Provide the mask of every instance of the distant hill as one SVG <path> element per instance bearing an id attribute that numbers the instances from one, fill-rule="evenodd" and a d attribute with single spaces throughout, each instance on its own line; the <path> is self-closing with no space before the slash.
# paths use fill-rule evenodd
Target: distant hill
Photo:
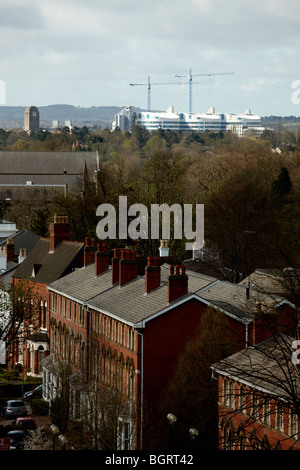
<path id="1" fill-rule="evenodd" d="M 77 126 L 100 124 L 104 127 L 106 126 L 110 127 L 116 114 L 120 112 L 125 106 L 120 107 L 114 106 L 103 106 L 81 107 L 65 104 L 55 104 L 57 105 L 40 106 L 38 107 L 40 114 L 40 121 L 41 127 L 48 127 L 52 125 L 52 121 L 59 121 L 59 126 L 62 127 L 65 125 L 65 121 L 71 120 L 73 125 L 79 125 Z M 0 106 L 0 128 L 23 128 L 24 124 L 24 118 L 25 106 Z M 281 125 L 293 131 L 300 122 L 300 117 L 290 116 L 266 116 L 262 118 L 262 124 L 267 127 L 275 128 Z"/>
<path id="2" fill-rule="evenodd" d="M 275 129 L 279 127 L 277 126 L 282 126 L 287 129 L 291 130 L 295 130 L 298 125 L 300 125 L 300 117 L 292 116 L 294 115 L 288 116 L 276 116 L 270 115 L 272 116 L 266 116 L 262 118 L 262 125 L 271 128 Z"/>
<path id="3" fill-rule="evenodd" d="M 114 119 L 115 114 L 119 113 L 125 107 L 110 106 L 88 107 L 90 108 L 76 107 L 71 105 L 57 104 L 58 105 L 39 106 L 40 120 L 41 125 L 51 124 L 53 120 L 58 120 L 63 127 L 64 121 L 71 120 L 73 124 L 96 123 L 110 124 Z M 4 128 L 15 127 L 23 127 L 24 123 L 24 114 L 26 107 L 20 106 L 0 106 L 0 127 Z"/>

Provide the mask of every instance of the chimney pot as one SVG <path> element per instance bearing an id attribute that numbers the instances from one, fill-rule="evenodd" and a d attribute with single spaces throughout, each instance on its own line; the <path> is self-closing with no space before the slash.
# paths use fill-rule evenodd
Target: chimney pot
<path id="1" fill-rule="evenodd" d="M 174 266 L 170 266 L 170 275 L 168 279 L 168 304 L 180 297 L 188 293 L 188 277 L 186 274 L 186 270 L 185 266 L 176 265 L 176 272 L 174 275 Z M 181 273 L 179 272 L 181 267 Z"/>
<path id="2" fill-rule="evenodd" d="M 147 259 L 147 265 L 150 266 L 153 264 L 153 258 L 150 256 L 148 256 Z"/>
<path id="3" fill-rule="evenodd" d="M 53 252 L 58 244 L 63 241 L 65 240 L 69 240 L 70 238 L 70 234 L 71 228 L 69 223 L 68 222 L 68 218 L 65 216 L 63 217 L 56 215 L 54 217 L 54 222 L 50 224 L 49 228 L 50 236 L 50 251 Z"/>
<path id="4" fill-rule="evenodd" d="M 121 250 L 118 248 L 114 248 L 114 255 L 112 261 L 112 284 L 119 282 L 119 263 L 121 256 Z"/>
<path id="5" fill-rule="evenodd" d="M 136 254 L 134 251 L 132 254 L 131 250 L 123 250 L 121 255 L 121 259 L 119 263 L 119 285 L 120 287 L 125 284 L 133 280 L 138 277 L 138 263 L 136 258 Z M 122 259 L 122 254 L 123 252 L 123 257 Z"/>
<path id="6" fill-rule="evenodd" d="M 161 270 L 159 265 L 154 263 L 152 257 L 148 257 L 148 264 L 145 269 L 145 293 L 148 293 L 147 294 L 160 286 L 161 282 Z"/>
<path id="7" fill-rule="evenodd" d="M 95 275 L 98 276 L 103 273 L 107 271 L 109 268 L 109 254 L 107 250 L 103 250 L 101 244 L 100 239 L 98 242 L 98 251 L 96 252 L 95 259 Z"/>
<path id="8" fill-rule="evenodd" d="M 87 266 L 95 261 L 95 255 L 96 249 L 95 245 L 95 241 L 94 237 L 91 241 L 90 237 L 87 236 L 85 240 L 84 255 L 84 266 Z"/>

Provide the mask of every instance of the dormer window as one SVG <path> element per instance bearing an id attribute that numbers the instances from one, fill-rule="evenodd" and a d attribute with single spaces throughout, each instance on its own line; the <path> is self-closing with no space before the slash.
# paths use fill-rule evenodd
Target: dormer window
<path id="1" fill-rule="evenodd" d="M 31 277 L 34 278 L 35 278 L 42 265 L 40 264 L 34 264 L 33 267 Z"/>

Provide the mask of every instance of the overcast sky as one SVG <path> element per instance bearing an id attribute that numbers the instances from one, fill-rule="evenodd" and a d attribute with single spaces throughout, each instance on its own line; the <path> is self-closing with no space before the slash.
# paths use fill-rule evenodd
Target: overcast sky
<path id="1" fill-rule="evenodd" d="M 162 83 L 176 82 L 175 74 L 188 75 L 191 68 L 193 77 L 193 112 L 204 112 L 214 105 L 216 112 L 242 112 L 248 109 L 258 115 L 300 115 L 300 93 L 293 86 L 300 88 L 300 0 L 168 0 L 0 0 L 0 103 L 12 106 L 67 104 L 84 107 L 95 106 L 135 106 L 147 109 L 147 79 L 151 79 L 151 109 L 164 110 L 173 105 L 176 111 L 189 112 L 189 87 L 185 78 L 183 85 Z M 197 74 L 234 72 L 234 75 L 212 76 L 197 76 Z M 144 83 L 144 86 L 129 86 L 130 83 Z"/>

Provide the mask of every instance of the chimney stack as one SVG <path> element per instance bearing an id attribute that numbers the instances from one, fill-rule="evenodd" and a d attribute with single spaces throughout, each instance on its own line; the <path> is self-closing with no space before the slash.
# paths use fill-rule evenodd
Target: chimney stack
<path id="1" fill-rule="evenodd" d="M 138 264 L 135 251 L 127 250 L 123 249 L 121 252 L 121 258 L 119 262 L 119 285 L 120 287 L 129 282 L 137 278 L 138 276 Z"/>
<path id="2" fill-rule="evenodd" d="M 19 264 L 23 262 L 25 259 L 27 255 L 26 253 L 26 249 L 24 248 L 20 248 L 19 252 L 18 261 Z"/>
<path id="3" fill-rule="evenodd" d="M 0 248 L 0 270 L 6 271 L 7 269 L 7 258 L 6 247 L 2 246 Z"/>
<path id="4" fill-rule="evenodd" d="M 55 215 L 54 217 L 54 221 L 50 224 L 49 228 L 50 234 L 50 252 L 53 252 L 58 244 L 63 241 L 68 240 L 70 239 L 70 235 L 71 229 L 67 216 L 61 216 Z"/>
<path id="5" fill-rule="evenodd" d="M 95 254 L 97 249 L 95 239 L 90 239 L 90 237 L 86 237 L 85 241 L 84 254 L 84 266 L 88 266 L 90 264 L 95 262 Z"/>
<path id="6" fill-rule="evenodd" d="M 15 246 L 12 239 L 8 238 L 6 243 L 6 247 L 7 263 L 15 260 L 15 254 L 14 249 L 15 251 Z"/>
<path id="7" fill-rule="evenodd" d="M 152 257 L 148 257 L 148 263 L 145 269 L 145 293 L 147 294 L 160 286 L 161 282 L 161 271 L 160 267 L 158 263 L 158 259 L 157 257 L 153 258 Z"/>
<path id="8" fill-rule="evenodd" d="M 115 248 L 114 251 L 114 255 L 112 259 L 112 284 L 118 283 L 119 281 L 119 263 L 121 255 L 121 251 L 119 248 Z"/>
<path id="9" fill-rule="evenodd" d="M 173 264 L 170 267 L 170 274 L 168 280 L 168 303 L 172 302 L 178 298 L 188 293 L 188 277 L 186 274 L 186 267 L 182 266 L 176 265 L 175 272 Z"/>
<path id="10" fill-rule="evenodd" d="M 168 240 L 160 240 L 160 245 L 159 249 L 160 257 L 168 257 L 169 255 L 169 251 Z"/>
<path id="11" fill-rule="evenodd" d="M 106 243 L 102 243 L 101 240 L 98 240 L 97 247 L 97 251 L 95 255 L 95 275 L 98 276 L 103 273 L 109 269 L 109 263 L 110 259 L 109 254 L 107 250 L 107 245 Z"/>

